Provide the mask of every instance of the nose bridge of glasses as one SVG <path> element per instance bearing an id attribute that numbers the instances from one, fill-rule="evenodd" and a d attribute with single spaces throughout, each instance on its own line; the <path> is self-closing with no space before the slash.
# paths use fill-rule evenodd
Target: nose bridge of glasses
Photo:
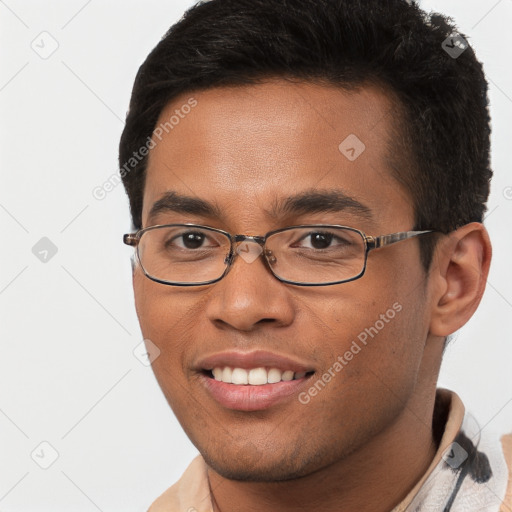
<path id="1" fill-rule="evenodd" d="M 250 242 L 256 243 L 263 247 L 265 242 L 265 238 L 261 236 L 254 236 L 250 235 L 236 234 L 238 235 L 234 235 L 234 243 L 238 243 L 246 241 L 252 241 Z"/>
<path id="2" fill-rule="evenodd" d="M 233 240 L 235 249 L 234 252 L 226 257 L 225 263 L 230 264 L 232 263 L 235 255 L 235 253 L 240 256 L 248 263 L 255 261 L 263 252 L 270 263 L 274 263 L 275 258 L 270 250 L 265 250 L 265 237 L 259 236 L 245 235 L 239 234 L 233 236 Z"/>

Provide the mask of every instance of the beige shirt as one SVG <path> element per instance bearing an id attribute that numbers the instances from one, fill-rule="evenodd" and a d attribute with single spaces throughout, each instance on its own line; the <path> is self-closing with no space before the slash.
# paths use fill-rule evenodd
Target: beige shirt
<path id="1" fill-rule="evenodd" d="M 148 512 L 213 512 L 213 508 L 208 481 L 206 464 L 202 456 L 198 455 L 190 464 L 179 480 L 159 497 L 151 506 Z M 456 393 L 447 390 L 439 389 L 437 393 L 444 393 L 449 395 L 451 399 L 450 408 L 446 425 L 439 447 L 433 460 L 427 471 L 401 503 L 390 512 L 404 512 L 416 497 L 429 478 L 438 467 L 446 450 L 450 448 L 461 428 L 464 419 L 465 411 L 464 405 Z M 512 434 L 501 437 L 501 443 L 508 470 L 508 482 L 506 496 L 499 512 L 512 512 Z M 427 505 L 424 510 L 430 510 Z"/>

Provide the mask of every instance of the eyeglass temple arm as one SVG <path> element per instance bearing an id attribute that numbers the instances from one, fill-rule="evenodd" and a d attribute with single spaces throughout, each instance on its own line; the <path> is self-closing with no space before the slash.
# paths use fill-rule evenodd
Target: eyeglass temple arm
<path id="1" fill-rule="evenodd" d="M 138 244 L 139 240 L 134 233 L 130 234 L 124 234 L 123 236 L 123 240 L 124 244 L 135 247 Z"/>
<path id="2" fill-rule="evenodd" d="M 368 236 L 366 239 L 368 250 L 370 250 L 382 247 L 389 245 L 411 238 L 419 236 L 425 234 L 434 232 L 434 230 L 426 230 L 424 231 L 414 231 L 400 232 L 376 237 Z"/>

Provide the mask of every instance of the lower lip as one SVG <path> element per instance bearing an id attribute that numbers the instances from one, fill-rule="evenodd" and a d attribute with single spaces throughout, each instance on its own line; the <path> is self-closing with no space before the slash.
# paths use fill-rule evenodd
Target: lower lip
<path id="1" fill-rule="evenodd" d="M 202 379 L 208 391 L 219 404 L 229 409 L 244 411 L 254 411 L 267 409 L 276 404 L 298 394 L 300 389 L 309 378 L 309 376 L 294 380 L 262 385 L 238 385 L 225 383 L 203 375 Z"/>

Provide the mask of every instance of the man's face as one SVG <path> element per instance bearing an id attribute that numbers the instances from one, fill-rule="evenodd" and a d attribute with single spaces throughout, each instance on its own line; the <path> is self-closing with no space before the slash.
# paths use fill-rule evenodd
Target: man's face
<path id="1" fill-rule="evenodd" d="M 401 416 L 422 384 L 424 353 L 428 330 L 428 289 L 420 262 L 418 240 L 410 240 L 369 253 L 366 274 L 356 281 L 330 286 L 304 287 L 278 282 L 261 257 L 250 263 L 238 256 L 227 276 L 217 283 L 195 287 L 168 286 L 151 281 L 136 267 L 134 275 L 135 301 L 143 336 L 158 346 L 162 354 L 152 363 L 157 380 L 184 430 L 215 471 L 233 479 L 280 480 L 308 474 L 347 456 L 389 428 Z M 273 81 L 261 85 L 214 89 L 181 96 L 164 110 L 158 123 L 165 122 L 192 97 L 198 102 L 165 134 L 150 153 L 143 202 L 143 226 L 174 223 L 194 223 L 219 228 L 234 234 L 262 235 L 277 228 L 306 224 L 334 224 L 354 227 L 375 236 L 413 229 L 412 200 L 391 176 L 386 160 L 395 109 L 385 94 L 369 87 L 349 93 L 333 87 Z M 295 381 L 259 386 L 227 384 L 213 381 L 206 359 L 216 355 L 215 368 L 227 366 L 304 369 L 309 373 Z M 354 209 L 329 210 L 327 203 L 313 211 L 271 215 L 271 208 L 288 197 L 308 192 L 340 192 L 369 208 L 370 216 Z M 149 218 L 153 204 L 171 191 L 207 202 L 218 208 L 220 217 L 165 209 Z M 365 149 L 354 161 L 350 145 L 338 147 L 352 133 L 365 145 Z M 265 352 L 263 360 L 243 357 Z"/>

